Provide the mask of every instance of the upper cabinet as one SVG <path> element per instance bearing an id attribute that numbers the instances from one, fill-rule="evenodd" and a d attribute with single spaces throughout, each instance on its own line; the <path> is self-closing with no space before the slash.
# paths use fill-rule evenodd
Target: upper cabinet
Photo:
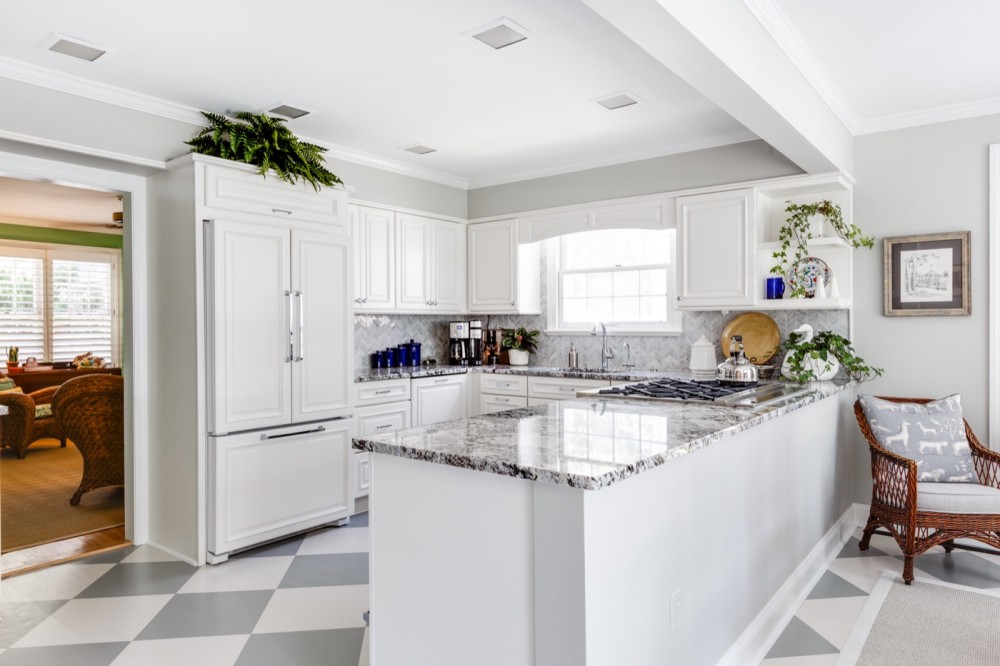
<path id="1" fill-rule="evenodd" d="M 468 230 L 468 255 L 469 261 L 468 296 L 468 312 L 473 313 L 518 314 L 540 314 L 540 248 L 538 243 L 518 244 L 518 220 L 512 219 L 469 225 Z"/>
<path id="2" fill-rule="evenodd" d="M 755 261 L 756 226 L 753 188 L 683 197 L 677 199 L 678 307 L 683 308 L 748 307 L 753 305 L 755 297 L 753 281 Z"/>
<path id="3" fill-rule="evenodd" d="M 354 245 L 354 306 L 356 311 L 375 311 L 384 312 L 395 307 L 395 275 L 394 212 L 366 206 L 350 205 L 349 210 L 351 235 Z"/>
<path id="4" fill-rule="evenodd" d="M 396 285 L 396 311 L 433 313 L 463 313 L 466 307 L 466 270 L 465 225 L 410 214 L 396 213 L 396 254 L 397 258 Z"/>

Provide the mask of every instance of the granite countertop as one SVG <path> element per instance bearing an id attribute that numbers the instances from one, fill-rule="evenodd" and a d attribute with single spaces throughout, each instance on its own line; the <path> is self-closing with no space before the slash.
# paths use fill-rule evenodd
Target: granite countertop
<path id="1" fill-rule="evenodd" d="M 366 370 L 360 372 L 355 375 L 355 383 L 407 378 L 416 378 L 467 373 L 470 368 L 463 366 L 437 365 L 430 365 L 417 367 L 403 367 Z"/>
<path id="2" fill-rule="evenodd" d="M 592 379 L 605 379 L 626 382 L 643 381 L 663 376 L 680 377 L 692 377 L 688 370 L 640 370 L 615 368 L 605 371 L 598 369 L 537 366 L 486 365 L 480 366 L 460 366 L 438 365 L 407 368 L 395 368 L 359 371 L 355 377 L 355 382 L 366 382 L 405 378 L 413 378 L 466 373 L 470 372 L 475 373 L 504 374 L 549 377 L 570 377 Z M 714 375 L 706 378 L 713 379 Z"/>
<path id="3" fill-rule="evenodd" d="M 576 399 L 523 408 L 354 439 L 354 449 L 391 455 L 588 490 L 600 489 L 773 419 L 854 386 L 853 381 L 813 382 L 808 392 L 779 405 L 754 410 L 701 403 Z"/>

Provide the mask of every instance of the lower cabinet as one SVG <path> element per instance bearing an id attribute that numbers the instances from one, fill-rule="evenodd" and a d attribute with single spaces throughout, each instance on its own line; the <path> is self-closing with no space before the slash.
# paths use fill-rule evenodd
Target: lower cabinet
<path id="1" fill-rule="evenodd" d="M 426 377 L 411 380 L 412 426 L 427 425 L 466 417 L 468 412 L 467 404 L 468 374 L 455 374 L 451 375 Z"/>
<path id="2" fill-rule="evenodd" d="M 410 427 L 411 405 L 410 400 L 400 401 L 357 408 L 355 412 L 355 436 L 364 436 L 395 431 Z M 352 490 L 354 499 L 369 496 L 371 477 L 370 453 L 366 451 L 353 451 L 353 458 L 354 464 Z"/>
<path id="3" fill-rule="evenodd" d="M 501 395 L 480 394 L 479 414 L 485 414 L 513 409 L 521 407 L 528 407 L 528 397 L 517 397 Z"/>
<path id="4" fill-rule="evenodd" d="M 354 498 L 351 493 L 351 420 L 346 419 L 273 429 L 265 434 L 259 431 L 209 438 L 210 472 L 208 562 L 215 563 L 225 561 L 232 552 L 322 525 L 347 519 L 353 511 Z"/>

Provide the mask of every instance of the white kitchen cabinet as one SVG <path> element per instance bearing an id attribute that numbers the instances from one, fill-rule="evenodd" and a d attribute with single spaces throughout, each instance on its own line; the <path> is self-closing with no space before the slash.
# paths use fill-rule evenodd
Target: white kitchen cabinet
<path id="1" fill-rule="evenodd" d="M 349 364 L 353 324 L 345 286 L 350 275 L 350 253 L 346 237 L 292 228 L 287 222 L 263 224 L 256 221 L 217 218 L 208 223 L 207 322 L 210 351 L 209 431 L 214 435 L 347 416 L 350 408 Z"/>
<path id="2" fill-rule="evenodd" d="M 407 377 L 355 383 L 355 395 L 354 404 L 359 408 L 371 405 L 410 400 L 411 392 L 411 380 Z"/>
<path id="3" fill-rule="evenodd" d="M 594 388 L 607 388 L 610 384 L 609 380 L 568 377 L 528 377 L 528 399 L 561 400 L 576 398 L 576 391 Z"/>
<path id="4" fill-rule="evenodd" d="M 465 227 L 461 224 L 409 214 L 396 213 L 396 252 L 397 260 L 396 283 L 396 310 L 431 313 L 463 313 L 466 309 L 466 250 Z"/>
<path id="5" fill-rule="evenodd" d="M 354 249 L 354 307 L 356 311 L 372 311 L 383 312 L 392 311 L 395 306 L 395 245 L 394 220 L 395 214 L 391 211 L 366 206 L 350 205 L 349 209 L 350 231 Z"/>
<path id="6" fill-rule="evenodd" d="M 752 307 L 755 301 L 757 230 L 753 188 L 677 198 L 678 296 L 678 307 L 682 309 L 723 309 Z"/>
<path id="7" fill-rule="evenodd" d="M 289 534 L 348 518 L 353 507 L 353 497 L 348 496 L 351 472 L 347 464 L 351 441 L 351 423 L 347 419 L 324 423 L 273 430 L 266 434 L 251 432 L 209 439 L 209 478 L 211 519 L 209 523 L 208 561 L 214 564 L 225 560 L 231 552 Z"/>
<path id="8" fill-rule="evenodd" d="M 508 410 L 528 406 L 528 397 L 515 397 L 511 396 L 480 394 L 479 414 L 486 414 Z"/>
<path id="9" fill-rule="evenodd" d="M 411 421 L 413 426 L 422 426 L 467 417 L 467 389 L 468 376 L 464 374 L 449 375 L 418 378 L 411 380 L 412 401 L 412 416 Z"/>
<path id="10" fill-rule="evenodd" d="M 355 411 L 355 436 L 361 437 L 401 430 L 410 427 L 411 409 L 411 402 L 407 399 L 359 407 Z M 370 453 L 366 451 L 353 451 L 353 497 L 357 499 L 369 495 L 371 476 Z M 409 379 L 388 381 L 406 382 L 406 396 L 409 397 Z M 372 384 L 380 384 L 383 382 L 368 382 Z M 396 393 L 390 389 L 388 393 Z"/>
<path id="11" fill-rule="evenodd" d="M 468 230 L 468 311 L 475 313 L 540 314 L 540 248 L 538 243 L 518 244 L 518 221 L 513 219 L 469 225 Z"/>

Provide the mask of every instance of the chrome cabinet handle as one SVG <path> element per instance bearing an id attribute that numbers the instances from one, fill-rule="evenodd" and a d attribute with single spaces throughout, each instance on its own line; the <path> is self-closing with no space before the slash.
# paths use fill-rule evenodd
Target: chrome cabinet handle
<path id="1" fill-rule="evenodd" d="M 312 429 L 289 433 L 275 435 L 271 435 L 267 433 L 263 433 L 259 436 L 261 441 L 265 441 L 270 439 L 274 439 L 323 432 L 327 431 L 326 430 L 325 426 L 319 426 L 313 429 Z"/>
<path id="2" fill-rule="evenodd" d="M 441 378 L 443 379 L 438 379 L 433 383 L 441 383 L 446 382 L 449 380 L 446 378 Z"/>
<path id="3" fill-rule="evenodd" d="M 288 329 L 289 333 L 288 348 L 288 355 L 285 357 L 284 362 L 289 363 L 294 360 L 294 319 L 291 296 L 292 298 L 292 292 L 288 290 L 285 291 L 287 314 L 288 312 Z"/>
<path id="4" fill-rule="evenodd" d="M 272 208 L 272 212 L 275 213 L 283 213 L 289 215 L 293 214 L 291 210 L 275 208 Z"/>
<path id="5" fill-rule="evenodd" d="M 378 395 L 391 393 L 391 389 L 385 389 L 383 390 L 378 390 L 374 391 L 375 395 Z"/>
<path id="6" fill-rule="evenodd" d="M 293 292 L 298 300 L 299 323 L 298 321 L 298 352 L 294 360 L 299 363 L 304 360 L 303 350 L 304 346 L 304 294 L 300 291 Z"/>
<path id="7" fill-rule="evenodd" d="M 376 429 L 383 429 L 390 428 L 392 427 L 392 423 L 387 423 L 383 424 L 376 425 Z"/>

